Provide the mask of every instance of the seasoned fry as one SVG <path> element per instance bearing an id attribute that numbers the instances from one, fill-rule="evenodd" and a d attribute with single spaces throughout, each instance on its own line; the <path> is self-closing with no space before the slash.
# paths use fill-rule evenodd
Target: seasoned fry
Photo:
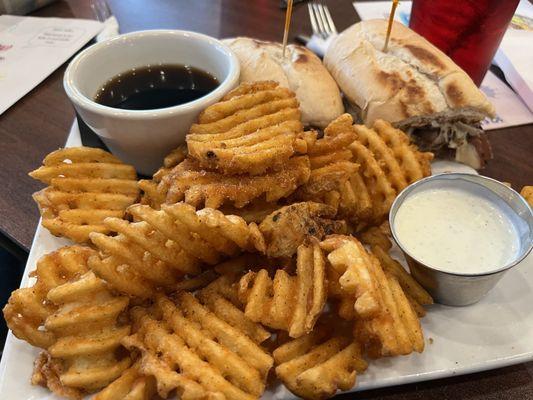
<path id="1" fill-rule="evenodd" d="M 407 184 L 410 184 L 427 176 L 431 175 L 431 170 L 430 163 L 434 156 L 431 152 L 420 152 L 416 146 L 410 143 L 408 136 L 401 130 L 393 128 L 390 123 L 383 120 L 375 120 L 373 128 L 383 141 L 391 150 L 402 172 Z M 397 187 L 398 192 L 404 187 Z"/>
<path id="2" fill-rule="evenodd" d="M 366 371 L 367 363 L 362 359 L 360 345 L 348 336 L 340 334 L 332 334 L 323 327 L 318 327 L 314 331 L 280 346 L 273 353 L 276 366 L 275 370 L 277 375 L 292 393 L 307 399 L 324 399 L 332 396 L 339 390 L 348 390 L 354 386 L 357 374 Z"/>
<path id="3" fill-rule="evenodd" d="M 186 138 L 190 156 L 197 160 L 201 167 L 211 170 L 216 170 L 225 174 L 241 174 L 260 175 L 269 170 L 280 170 L 291 156 L 300 149 L 305 151 L 305 142 L 299 142 L 298 134 L 303 131 L 298 103 L 293 92 L 276 84 L 269 84 L 267 89 L 263 82 L 247 84 L 254 87 L 243 90 L 238 88 L 224 100 L 209 107 L 200 114 L 198 124 L 193 124 Z"/>
<path id="4" fill-rule="evenodd" d="M 154 210 L 147 206 L 137 205 L 132 206 L 128 210 L 134 217 L 147 223 L 157 231 L 162 233 L 166 238 L 174 242 L 192 257 L 210 264 L 218 263 L 222 255 L 232 256 L 236 254 L 242 249 L 251 251 L 258 250 L 265 250 L 261 235 L 257 231 L 255 224 L 248 225 L 244 220 L 237 216 L 225 215 L 220 211 L 208 208 L 196 211 L 193 206 L 183 203 L 177 203 L 172 205 L 163 205 L 160 211 Z"/>
<path id="5" fill-rule="evenodd" d="M 215 314 L 229 324 L 244 333 L 257 343 L 263 342 L 271 336 L 269 332 L 264 329 L 260 324 L 254 322 L 247 317 L 243 311 L 244 307 L 238 298 L 237 288 L 235 284 L 223 276 L 198 293 L 199 300 Z"/>
<path id="6" fill-rule="evenodd" d="M 232 206 L 224 206 L 219 209 L 226 215 L 236 215 L 244 219 L 248 223 L 255 222 L 253 223 L 260 224 L 267 216 L 284 206 L 276 202 L 267 202 L 263 199 L 259 199 L 253 201 L 246 206 L 241 208 L 237 208 Z"/>
<path id="7" fill-rule="evenodd" d="M 355 300 L 354 307 L 355 311 L 359 318 L 368 319 L 377 316 L 382 310 L 382 301 L 378 282 L 375 277 L 373 261 L 362 245 L 354 238 L 346 236 L 337 235 L 333 235 L 328 237 L 321 243 L 321 247 L 329 253 L 327 257 L 332 268 L 340 275 L 338 280 L 343 292 L 353 294 Z"/>
<path id="8" fill-rule="evenodd" d="M 375 226 L 371 227 L 364 231 L 358 234 L 358 236 L 362 243 L 373 247 L 378 246 L 387 252 L 392 246 L 389 236 L 390 234 L 390 230 L 387 221 L 379 226 Z"/>
<path id="9" fill-rule="evenodd" d="M 421 326 L 417 315 L 395 277 L 387 277 L 379 270 L 378 275 L 383 295 L 383 299 L 387 312 L 380 315 L 364 323 L 360 320 L 356 320 L 355 327 L 355 334 L 365 345 L 370 356 L 373 357 L 407 355 L 413 351 L 422 352 L 424 348 L 424 340 Z"/>
<path id="10" fill-rule="evenodd" d="M 162 166 L 159 170 L 155 172 L 151 180 L 139 180 L 139 187 L 143 194 L 141 198 L 141 204 L 148 205 L 157 210 L 159 210 L 161 204 L 165 202 L 167 194 L 169 188 L 167 184 L 161 184 L 163 177 L 169 174 L 175 166 L 182 162 L 188 155 L 186 144 L 183 144 L 170 152 L 165 158 Z"/>
<path id="11" fill-rule="evenodd" d="M 47 299 L 48 292 L 52 289 L 87 272 L 87 262 L 90 256 L 95 254 L 95 251 L 87 247 L 77 246 L 68 246 L 46 255 L 38 260 L 36 270 L 30 274 L 36 278 L 35 284 L 31 287 L 18 289 L 13 292 L 3 310 L 4 316 L 8 326 L 18 338 L 26 341 L 35 347 L 48 348 L 55 339 L 53 333 L 43 329 L 45 320 L 56 311 L 57 306 Z"/>
<path id="12" fill-rule="evenodd" d="M 183 201 L 198 208 L 204 205 L 209 208 L 219 209 L 224 203 L 240 208 L 262 197 L 268 202 L 275 202 L 282 198 L 287 197 L 294 192 L 296 188 L 307 181 L 310 173 L 308 157 L 304 156 L 290 158 L 285 165 L 283 170 L 256 176 L 240 175 L 231 176 L 203 170 L 188 159 L 177 166 L 161 180 L 160 186 L 168 186 L 168 191 L 166 199 L 166 203 L 172 204 Z"/>
<path id="13" fill-rule="evenodd" d="M 93 400 L 148 400 L 152 399 L 156 392 L 155 379 L 151 376 L 144 376 L 139 372 L 140 365 L 137 363 L 128 369 L 117 379 L 100 392 L 93 397 Z"/>
<path id="14" fill-rule="evenodd" d="M 243 277 L 239 284 L 239 293 L 245 304 L 245 316 L 256 322 L 260 322 L 269 328 L 287 330 L 292 338 L 299 337 L 311 331 L 325 304 L 327 294 L 325 270 L 325 261 L 317 241 L 314 237 L 309 244 L 303 244 L 298 247 L 296 276 L 291 276 L 281 269 L 277 270 L 273 281 L 268 275 L 267 270 L 263 269 L 256 273 L 251 271 Z"/>
<path id="15" fill-rule="evenodd" d="M 306 238 L 311 236 L 320 240 L 328 234 L 346 232 L 346 226 L 344 222 L 333 220 L 336 213 L 335 208 L 320 203 L 306 202 L 302 202 L 283 207 L 266 217 L 258 227 L 265 240 L 266 244 L 266 254 L 271 257 L 290 257 L 295 254 L 298 247 L 304 242 Z"/>
<path id="16" fill-rule="evenodd" d="M 158 296 L 155 307 L 162 320 L 157 320 L 147 309 L 135 309 L 133 315 L 136 324 L 139 328 L 137 332 L 123 341 L 126 346 L 139 349 L 141 353 L 141 371 L 156 378 L 159 395 L 166 398 L 171 390 L 177 388 L 184 399 L 214 396 L 235 399 L 256 399 L 264 390 L 266 376 L 273 363 L 272 358 L 249 337 L 238 329 L 230 325 L 209 310 L 190 294 L 183 292 L 177 295 L 177 305 L 164 296 Z"/>
<path id="17" fill-rule="evenodd" d="M 56 311 L 47 317 L 43 327 L 54 335 L 55 341 L 48 348 L 47 362 L 38 362 L 38 368 L 34 374 L 34 381 L 64 395 L 65 390 L 72 391 L 77 390 L 79 394 L 95 391 L 106 386 L 121 375 L 131 364 L 130 356 L 118 357 L 116 351 L 120 346 L 120 340 L 130 334 L 130 326 L 118 324 L 119 316 L 129 304 L 128 298 L 113 295 L 109 290 L 107 284 L 89 271 L 76 280 L 67 282 L 50 290 L 47 295 L 47 300 L 57 306 Z M 46 371 L 55 371 L 57 378 Z"/>
<path id="18" fill-rule="evenodd" d="M 378 246 L 372 246 L 372 252 L 379 260 L 384 271 L 388 274 L 396 278 L 407 295 L 420 305 L 426 305 L 433 304 L 433 299 L 425 289 L 403 268 L 399 262 L 390 257 L 390 255 L 382 248 Z"/>
<path id="19" fill-rule="evenodd" d="M 411 183 L 431 174 L 430 163 L 433 157 L 433 153 L 422 153 L 413 145 L 409 145 L 409 139 L 405 133 L 392 127 L 388 122 L 377 120 L 372 130 L 362 125 L 354 125 L 359 138 L 349 146 L 356 160 L 361 166 L 362 178 L 372 200 L 373 210 L 372 220 L 377 223 L 381 222 L 387 213 L 397 193 Z"/>
<path id="20" fill-rule="evenodd" d="M 109 233 L 108 229 L 103 225 L 103 220 L 108 217 L 122 218 L 125 209 L 137 199 L 139 192 L 135 171 L 132 166 L 126 165 L 112 155 L 100 149 L 84 147 L 76 147 L 57 150 L 49 154 L 43 162 L 44 166 L 30 173 L 30 176 L 50 185 L 33 195 L 41 213 L 43 226 L 56 236 L 63 236 L 79 243 L 89 242 L 88 236 L 92 232 Z"/>
<path id="21" fill-rule="evenodd" d="M 307 143 L 307 152 L 310 160 L 311 170 L 309 181 L 300 187 L 294 196 L 296 199 L 316 201 L 332 191 L 340 191 L 340 188 L 349 180 L 352 175 L 356 173 L 359 167 L 356 163 L 352 162 L 353 156 L 348 147 L 357 137 L 354 127 L 352 117 L 348 114 L 343 114 L 331 123 L 325 128 L 323 137 L 319 139 L 317 132 L 311 131 L 305 133 L 304 137 Z"/>
<path id="22" fill-rule="evenodd" d="M 396 278 L 391 275 L 386 275 L 378 258 L 367 252 L 364 248 L 355 238 L 337 235 L 332 235 L 321 242 L 321 247 L 329 253 L 327 257 L 331 268 L 334 272 L 327 275 L 334 279 L 338 277 L 339 285 L 332 285 L 336 297 L 341 299 L 341 306 L 339 311 L 344 319 L 355 319 L 355 335 L 371 357 L 407 355 L 414 351 L 421 352 L 424 347 L 423 334 L 417 314 Z M 353 316 L 348 308 L 350 298 L 355 301 Z"/>

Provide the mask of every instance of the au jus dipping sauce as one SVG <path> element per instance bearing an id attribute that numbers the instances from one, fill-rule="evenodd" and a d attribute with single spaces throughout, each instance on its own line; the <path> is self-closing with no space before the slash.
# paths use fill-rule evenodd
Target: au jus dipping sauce
<path id="1" fill-rule="evenodd" d="M 165 108 L 187 103 L 202 97 L 214 90 L 219 84 L 218 79 L 206 72 L 194 67 L 176 64 L 158 64 L 143 67 L 133 68 L 110 79 L 98 90 L 94 99 L 97 103 L 114 108 L 132 110 L 145 110 Z"/>
<path id="2" fill-rule="evenodd" d="M 406 198 L 395 215 L 394 222 L 397 237 L 402 246 L 412 257 L 425 264 L 442 271 L 463 274 L 470 274 L 490 272 L 511 263 L 515 259 L 519 249 L 519 236 L 503 201 L 492 195 L 487 190 L 448 185 L 441 187 L 434 187 L 416 192 Z"/>

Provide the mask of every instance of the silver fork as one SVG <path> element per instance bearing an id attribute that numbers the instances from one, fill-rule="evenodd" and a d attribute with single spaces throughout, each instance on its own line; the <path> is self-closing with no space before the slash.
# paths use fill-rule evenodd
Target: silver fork
<path id="1" fill-rule="evenodd" d="M 90 5 L 97 20 L 104 24 L 102 31 L 97 35 L 96 40 L 98 42 L 106 40 L 114 37 L 119 34 L 119 27 L 117 19 L 114 16 L 106 0 L 91 0 Z"/>
<path id="2" fill-rule="evenodd" d="M 106 1 L 104 0 L 92 0 L 90 5 L 97 20 L 101 22 L 105 22 L 108 18 L 112 16 L 112 13 Z"/>
<path id="3" fill-rule="evenodd" d="M 310 17 L 313 33 L 313 35 L 319 36 L 325 40 L 329 37 L 337 34 L 337 30 L 333 21 L 331 15 L 327 6 L 321 2 L 317 1 L 313 1 L 308 3 L 308 9 Z"/>

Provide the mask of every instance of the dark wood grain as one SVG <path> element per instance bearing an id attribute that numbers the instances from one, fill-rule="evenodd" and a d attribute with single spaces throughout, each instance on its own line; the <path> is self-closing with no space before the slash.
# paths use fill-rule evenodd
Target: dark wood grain
<path id="1" fill-rule="evenodd" d="M 0 117 L 0 150 L 2 166 L 0 170 L 0 230 L 23 249 L 29 250 L 38 218 L 38 213 L 30 195 L 41 187 L 27 176 L 27 172 L 38 166 L 45 154 L 63 145 L 75 113 L 62 89 L 63 66 Z M 194 30 L 221 38 L 239 35 L 247 35 L 270 40 L 281 40 L 284 14 L 279 8 L 279 0 L 257 0 L 251 1 L 231 0 L 107 0 L 120 24 L 122 32 L 155 28 L 169 28 Z M 340 396 L 337 398 L 410 400 L 421 399 L 443 400 L 448 399 L 513 399 L 533 399 L 533 362 L 487 372 L 435 381 Z M 493 131 L 488 134 L 494 147 L 495 158 L 482 173 L 509 182 L 516 188 L 533 183 L 533 125 Z M 77 17 L 92 18 L 89 0 L 72 0 L 58 2 L 34 13 L 39 16 Z M 327 0 L 338 29 L 342 30 L 358 20 L 350 0 Z M 305 4 L 298 4 L 294 11 L 291 38 L 298 34 L 310 34 L 311 30 Z M 522 332 L 527 336 L 532 332 Z"/>

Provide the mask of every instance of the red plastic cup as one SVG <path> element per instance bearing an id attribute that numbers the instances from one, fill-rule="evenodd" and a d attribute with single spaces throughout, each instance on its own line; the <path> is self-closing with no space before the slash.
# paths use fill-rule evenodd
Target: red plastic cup
<path id="1" fill-rule="evenodd" d="M 453 59 L 460 67 L 464 69 L 476 84 L 480 85 L 486 73 L 518 5 L 519 0 L 413 0 L 409 26 L 436 46 Z"/>

